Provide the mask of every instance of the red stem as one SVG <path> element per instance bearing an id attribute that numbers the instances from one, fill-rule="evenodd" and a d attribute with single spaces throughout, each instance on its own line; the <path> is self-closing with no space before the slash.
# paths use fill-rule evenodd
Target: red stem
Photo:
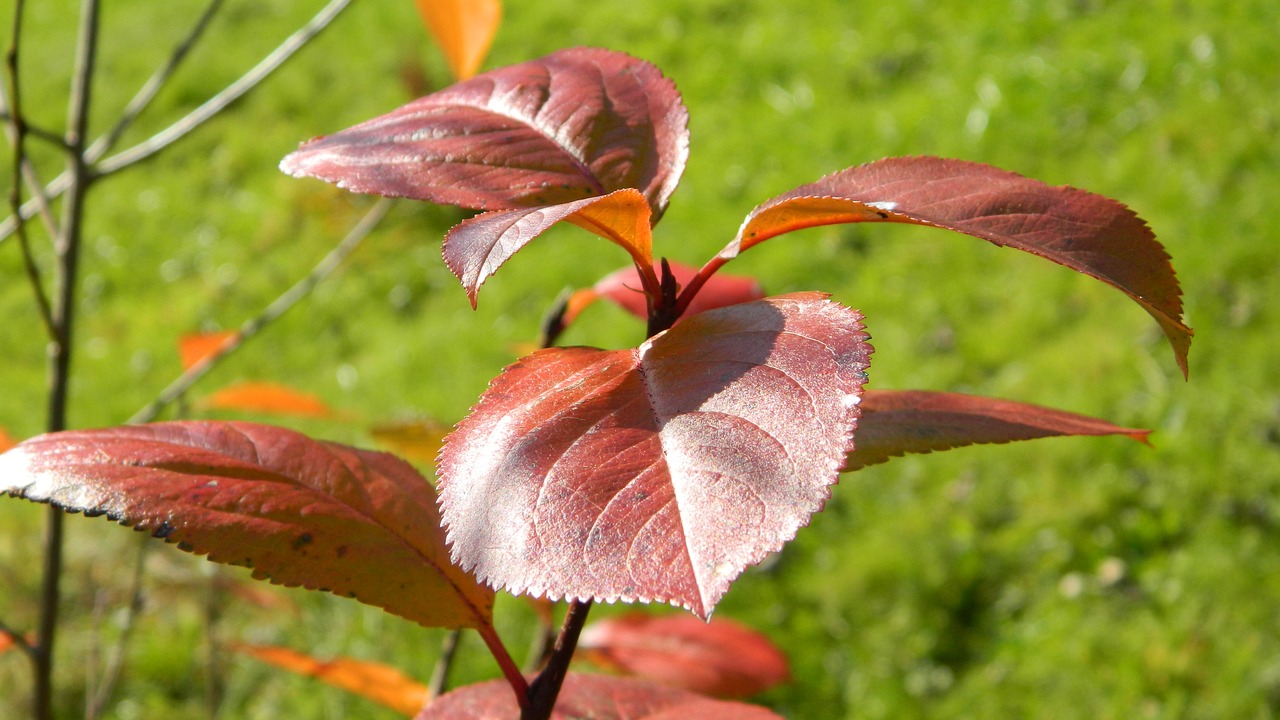
<path id="1" fill-rule="evenodd" d="M 515 693 L 522 714 L 528 711 L 530 703 L 528 683 L 505 648 L 492 625 L 487 625 L 477 630 L 502 670 L 504 676 Z"/>

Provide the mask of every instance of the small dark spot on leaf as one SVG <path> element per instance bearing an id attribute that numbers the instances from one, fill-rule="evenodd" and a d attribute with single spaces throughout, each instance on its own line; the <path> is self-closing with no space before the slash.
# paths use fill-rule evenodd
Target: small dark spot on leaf
<path id="1" fill-rule="evenodd" d="M 163 521 L 152 533 L 155 538 L 166 538 L 174 532 L 176 528 L 171 525 L 166 521 Z"/>
<path id="2" fill-rule="evenodd" d="M 344 557 L 348 549 L 347 546 L 338 546 L 335 551 L 336 557 Z"/>
<path id="3" fill-rule="evenodd" d="M 877 211 L 877 215 L 882 219 L 887 219 L 889 216 L 887 212 L 881 211 Z"/>
<path id="4" fill-rule="evenodd" d="M 292 548 L 296 551 L 300 550 L 313 542 L 313 536 L 309 533 L 304 533 L 297 537 L 291 544 Z"/>
<path id="5" fill-rule="evenodd" d="M 177 542 L 178 549 L 187 552 L 191 552 L 194 550 L 194 546 L 189 543 L 184 541 Z"/>

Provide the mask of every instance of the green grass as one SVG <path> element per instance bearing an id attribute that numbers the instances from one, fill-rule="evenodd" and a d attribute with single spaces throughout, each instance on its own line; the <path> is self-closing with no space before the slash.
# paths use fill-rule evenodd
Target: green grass
<path id="1" fill-rule="evenodd" d="M 875 344 L 873 386 L 961 390 L 1036 402 L 1155 429 L 1153 450 L 1118 439 L 1050 441 L 909 458 L 844 477 L 827 506 L 785 551 L 741 579 L 717 611 L 763 629 L 789 652 L 797 681 L 761 699 L 792 717 L 1265 718 L 1280 711 L 1280 371 L 1274 337 L 1280 327 L 1280 220 L 1269 209 L 1280 195 L 1279 6 L 1268 1 L 1126 4 L 1071 0 L 966 4 L 640 0 L 624 3 L 510 3 L 489 68 L 581 43 L 610 47 L 650 59 L 678 83 L 691 113 L 691 162 L 656 237 L 658 252 L 694 264 L 718 250 L 755 203 L 829 172 L 890 154 L 938 154 L 976 160 L 1120 198 L 1147 219 L 1175 258 L 1196 337 L 1186 384 L 1151 319 L 1116 291 L 1042 261 L 941 232 L 890 227 L 824 228 L 767 244 L 735 261 L 730 271 L 758 275 L 772 292 L 820 288 L 866 313 Z M 100 184 L 90 199 L 70 421 L 77 427 L 120 423 L 178 373 L 174 339 L 192 330 L 233 327 L 255 313 L 334 245 L 370 200 L 278 174 L 274 165 L 301 140 L 364 120 L 408 100 L 400 69 L 414 63 L 443 85 L 445 68 L 408 3 L 360 3 L 258 92 L 155 161 Z M 423 415 L 456 420 L 536 329 L 540 312 L 563 286 L 583 286 L 626 261 L 621 251 L 573 229 L 558 231 L 523 252 L 486 285 L 474 314 L 437 253 L 454 211 L 404 203 L 331 282 L 199 385 L 195 397 L 239 377 L 283 381 L 316 393 L 358 421 L 301 426 L 322 436 L 368 445 L 367 423 Z M 245 577 L 159 545 L 149 553 L 145 601 L 110 718 L 206 717 L 206 601 L 220 609 L 214 636 L 383 660 L 425 678 L 441 635 L 335 597 L 280 590 L 296 609 L 261 608 L 224 592 L 208 600 L 213 577 Z M 119 626 L 136 539 L 108 522 L 71 517 L 59 680 L 61 717 L 80 717 L 94 648 L 108 647 Z M 303 3 L 231 3 L 184 70 L 124 142 L 140 141 L 235 78 L 311 12 Z M 39 433 L 44 423 L 43 344 L 15 242 L 0 243 L 0 425 L 19 438 Z M 101 131 L 190 20 L 182 3 L 107 3 L 94 126 Z M 395 717 L 361 700 L 225 655 L 222 717 Z M 46 0 L 28 8 L 25 101 L 40 126 L 61 127 L 75 2 Z M 34 625 L 43 508 L 5 499 L 0 502 L 0 619 L 20 629 Z M 613 347 L 635 343 L 643 328 L 603 306 L 592 310 L 565 340 Z M 22 717 L 30 675 L 16 652 L 0 656 L 0 717 Z M 528 613 L 518 601 L 502 602 L 498 626 L 519 658 L 527 641 Z M 478 642 L 468 642 L 458 682 L 497 674 Z M 45 177 L 60 169 L 52 152 L 32 141 Z"/>

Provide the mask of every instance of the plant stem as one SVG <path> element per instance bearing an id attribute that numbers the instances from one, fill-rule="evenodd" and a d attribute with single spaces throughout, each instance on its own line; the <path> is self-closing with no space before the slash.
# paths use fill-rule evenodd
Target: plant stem
<path id="1" fill-rule="evenodd" d="M 527 707 L 522 708 L 521 720 L 547 720 L 554 708 L 571 660 L 576 650 L 579 637 L 584 626 L 592 604 L 591 600 L 582 601 L 576 599 L 570 603 L 558 638 L 546 667 L 531 684 L 528 691 L 529 702 Z"/>
<path id="2" fill-rule="evenodd" d="M 111 650 L 99 684 L 95 691 L 91 693 L 85 715 L 86 720 L 96 720 L 102 713 L 113 694 L 123 669 L 127 645 L 136 625 L 137 618 L 142 608 L 146 558 L 152 544 L 149 536 L 143 535 L 138 538 L 138 547 L 130 582 L 131 586 L 129 601 L 119 635 Z"/>
<path id="3" fill-rule="evenodd" d="M 530 691 L 528 683 L 505 648 L 492 625 L 487 625 L 477 629 L 483 640 L 502 670 L 504 677 L 515 693 L 522 714 L 528 710 L 530 699 Z"/>
<path id="4" fill-rule="evenodd" d="M 105 160 L 95 168 L 95 178 L 107 175 L 135 164 L 152 156 L 186 135 L 227 108 L 232 103 L 257 86 L 323 30 L 349 5 L 350 0 L 332 0 L 301 28 L 293 33 L 261 61 L 241 77 L 200 106 L 152 137 Z M 39 204 L 32 200 L 23 204 L 14 215 L 0 222 L 0 243 L 15 231 L 19 219 L 28 219 L 38 210 Z M 66 193 L 73 181 L 71 175 L 65 172 L 45 186 L 43 194 L 37 197 L 54 198 Z M 95 163 L 109 148 L 109 144 L 96 142 L 83 154 L 87 163 Z"/>
<path id="5" fill-rule="evenodd" d="M 430 697 L 434 699 L 444 693 L 448 687 L 448 679 L 456 654 L 461 634 L 460 630 L 454 629 L 447 632 L 442 644 L 440 656 L 433 670 L 429 684 Z"/>
<path id="6" fill-rule="evenodd" d="M 11 97 L 7 127 L 14 153 L 9 203 L 16 217 L 21 209 L 21 193 L 23 170 L 29 166 L 25 151 L 25 141 L 28 129 L 22 109 L 21 85 L 19 69 L 22 23 L 25 6 L 24 0 L 18 0 L 15 4 L 13 29 L 10 47 L 6 57 L 6 65 Z M 33 291 L 41 317 L 49 333 L 53 334 L 52 312 L 39 270 L 35 262 L 26 231 L 25 222 L 18 222 L 16 227 L 26 274 Z"/>
<path id="7" fill-rule="evenodd" d="M 54 303 L 51 314 L 54 334 L 49 351 L 50 387 L 48 413 L 48 431 L 58 431 L 67 428 L 67 407 L 75 302 L 75 294 L 85 201 L 90 179 L 83 153 L 95 63 L 98 28 L 98 0 L 82 0 L 75 65 L 69 99 L 66 141 L 68 150 L 67 173 L 72 179 L 63 208 L 61 231 L 55 239 Z M 52 506 L 48 508 L 44 547 L 44 561 L 33 695 L 33 714 L 36 720 L 52 719 L 54 651 L 59 609 L 63 542 L 63 511 Z"/>

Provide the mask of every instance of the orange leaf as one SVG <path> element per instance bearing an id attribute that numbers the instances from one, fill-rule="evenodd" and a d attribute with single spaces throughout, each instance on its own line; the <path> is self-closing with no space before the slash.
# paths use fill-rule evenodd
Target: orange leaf
<path id="1" fill-rule="evenodd" d="M 203 408 L 219 409 L 325 418 L 332 417 L 335 413 L 317 397 L 279 384 L 260 382 L 242 382 L 230 385 L 202 399 L 199 404 Z"/>
<path id="2" fill-rule="evenodd" d="M 719 619 L 706 622 L 687 615 L 654 616 L 643 613 L 631 613 L 593 623 L 584 630 L 579 645 L 587 659 L 612 670 L 635 675 L 693 692 L 722 697 L 746 697 L 787 681 L 790 675 L 786 658 L 766 637 L 735 622 Z"/>
<path id="3" fill-rule="evenodd" d="M 408 716 L 415 716 L 431 698 L 427 686 L 412 679 L 396 668 L 378 663 L 347 658 L 339 658 L 323 661 L 287 648 L 236 643 L 234 649 L 253 656 L 262 661 L 299 674 L 313 677 L 333 686 L 355 693 Z"/>
<path id="4" fill-rule="evenodd" d="M 6 632 L 0 630 L 0 655 L 16 646 L 16 642 L 12 636 Z"/>
<path id="5" fill-rule="evenodd" d="M 188 370 L 207 357 L 215 354 L 234 337 L 238 336 L 238 331 L 219 331 L 208 333 L 196 333 L 183 336 L 178 340 L 178 347 L 182 365 L 184 370 Z"/>
<path id="6" fill-rule="evenodd" d="M 475 74 L 487 53 L 500 22 L 502 9 L 500 0 L 416 0 L 416 4 L 427 28 L 439 44 L 452 73 L 457 80 L 464 80 Z"/>
<path id="7" fill-rule="evenodd" d="M 380 445 L 407 459 L 433 465 L 438 454 L 444 438 L 452 428 L 435 420 L 429 419 L 381 424 L 370 429 L 370 433 L 375 441 Z"/>
<path id="8" fill-rule="evenodd" d="M 3 452 L 15 446 L 16 442 L 8 433 L 6 429 L 0 426 L 0 452 Z"/>

